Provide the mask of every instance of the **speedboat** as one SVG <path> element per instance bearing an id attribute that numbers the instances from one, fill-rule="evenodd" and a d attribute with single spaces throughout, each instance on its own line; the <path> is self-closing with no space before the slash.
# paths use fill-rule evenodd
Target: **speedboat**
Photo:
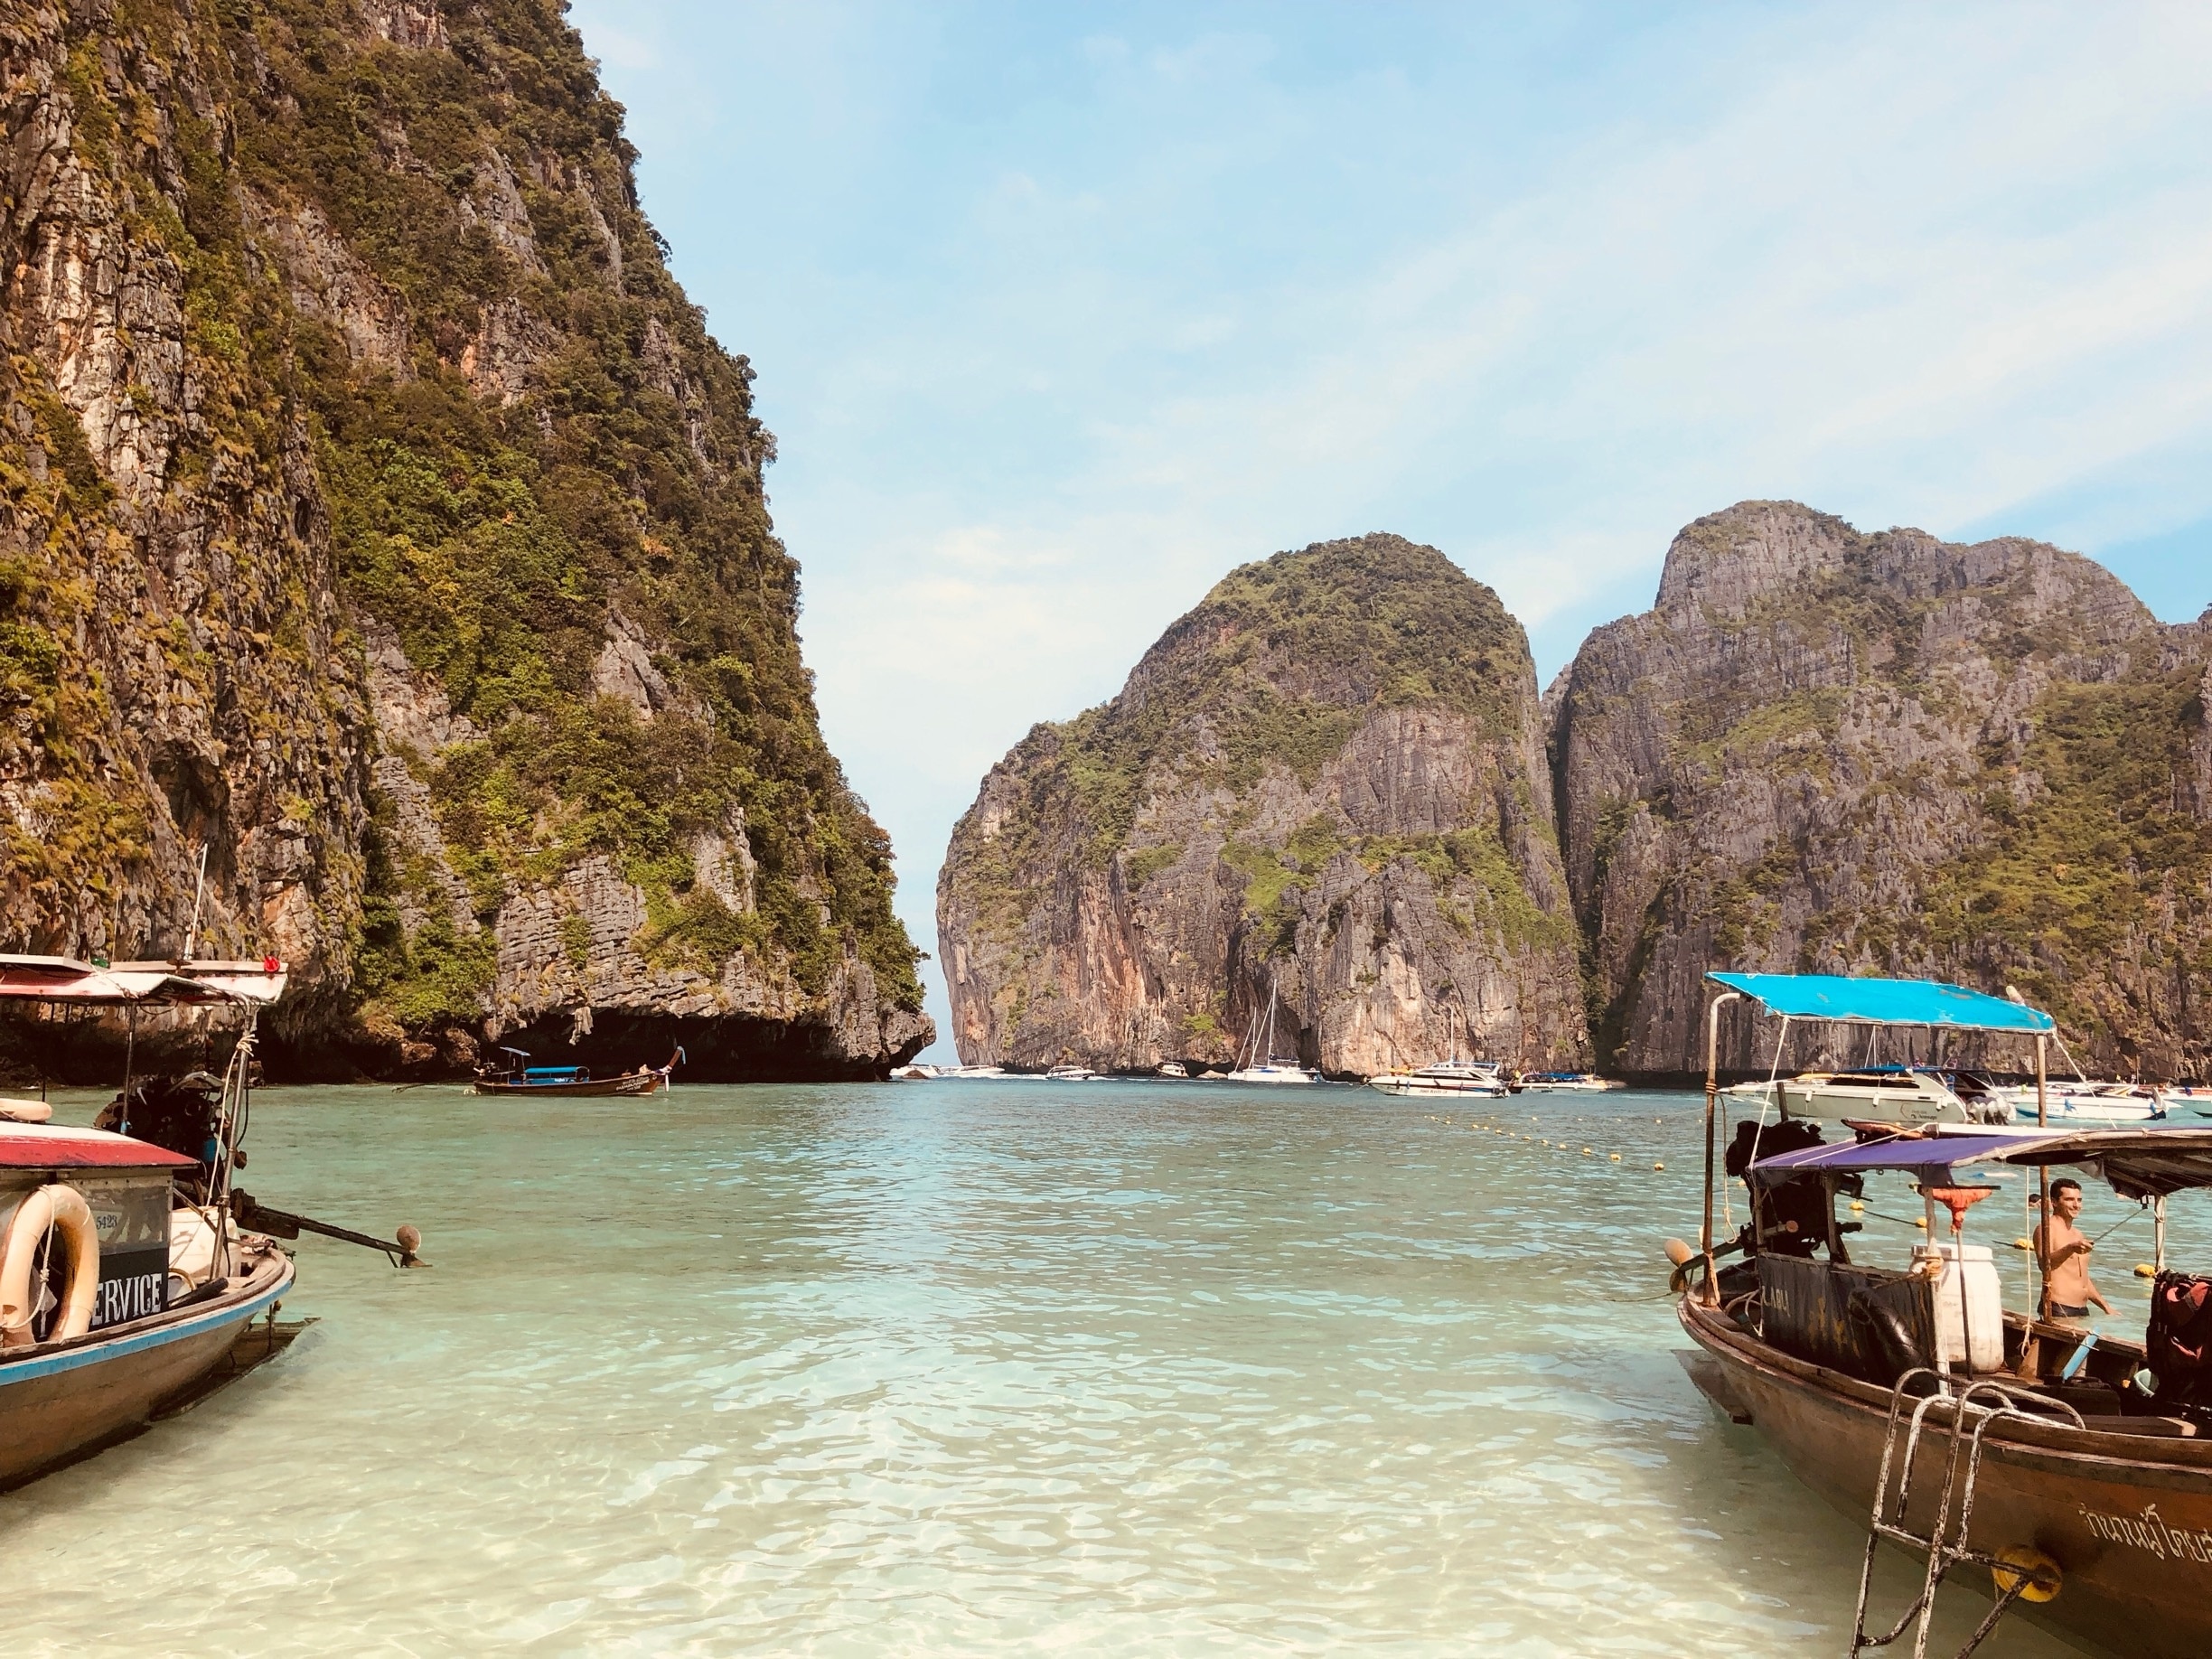
<path id="1" fill-rule="evenodd" d="M 1165 1079 L 1186 1079 L 1191 1075 L 1185 1063 L 1171 1060 L 1161 1064 L 1156 1070 L 1156 1075 Z"/>
<path id="2" fill-rule="evenodd" d="M 1750 1189 L 1749 1221 L 1733 1241 L 1715 1236 L 1715 1186 L 1709 1172 L 1699 1247 L 1671 1242 L 1679 1323 L 1695 1346 L 1681 1357 L 1696 1387 L 1733 1422 L 1757 1429 L 1813 1494 L 1866 1525 L 1851 1653 L 1912 1638 L 1924 1652 L 1941 1591 L 1970 1574 L 1975 1648 L 2001 1619 L 2019 1613 L 2102 1652 L 2173 1659 L 2212 1653 L 2212 1602 L 2202 1583 L 2212 1542 L 2212 1279 L 2166 1270 L 2166 1195 L 2212 1186 L 2212 1128 L 2153 1125 L 2095 1129 L 1865 1122 L 1846 1140 L 1823 1145 L 1808 1122 L 1789 1149 L 1725 1160 Z M 2033 1309 L 2006 1310 L 1991 1249 L 1966 1242 L 1965 1219 L 1976 1202 L 2003 1190 L 1979 1174 L 1993 1166 L 2046 1180 L 2058 1167 L 2151 1207 L 2155 1240 L 2150 1320 L 2141 1343 Z M 2048 1040 L 2055 1024 L 2039 1009 L 1931 982 L 1715 973 L 1720 990 L 1708 1011 L 1707 1170 L 1718 1156 L 1717 1031 L 1721 1003 L 1744 998 L 1782 1017 L 1931 1026 Z M 1907 1266 L 1855 1260 L 1835 1199 L 1890 1174 L 1909 1179 L 1920 1196 L 1927 1235 Z M 1878 1609 L 1875 1558 L 1886 1547 L 1915 1559 L 1900 1606 Z"/>
<path id="3" fill-rule="evenodd" d="M 2168 1116 L 2167 1102 L 2158 1089 L 2135 1084 L 2080 1080 L 2053 1081 L 2045 1084 L 2041 1120 L 2052 1124 L 2140 1124 L 2162 1120 Z M 2001 1092 L 2011 1100 L 2014 1118 L 2028 1124 L 2039 1121 L 2036 1085 L 2031 1083 L 2010 1085 Z"/>
<path id="4" fill-rule="evenodd" d="M 1080 1065 L 1064 1064 L 1051 1068 L 1044 1074 L 1046 1081 L 1064 1082 L 1099 1081 L 1101 1074 Z"/>
<path id="5" fill-rule="evenodd" d="M 1588 1073 L 1545 1072 L 1522 1074 L 1515 1080 L 1514 1087 L 1521 1092 L 1607 1092 L 1625 1089 L 1627 1085 L 1620 1080 L 1607 1079 Z"/>
<path id="6" fill-rule="evenodd" d="M 1435 1065 L 1410 1071 L 1389 1073 L 1369 1079 L 1370 1086 L 1387 1095 L 1401 1097 L 1439 1096 L 1499 1098 L 1511 1092 L 1496 1062 L 1453 1059 Z"/>
<path id="7" fill-rule="evenodd" d="M 1446 1006 L 1448 1057 L 1440 1063 L 1420 1068 L 1401 1068 L 1370 1078 L 1370 1085 L 1384 1094 L 1399 1097 L 1444 1096 L 1492 1098 L 1506 1096 L 1511 1091 L 1499 1062 L 1462 1058 L 1457 1055 L 1452 1008 Z"/>
<path id="8" fill-rule="evenodd" d="M 935 1073 L 939 1079 L 1003 1079 L 1013 1075 L 1003 1067 L 990 1064 L 979 1064 L 942 1068 Z"/>
<path id="9" fill-rule="evenodd" d="M 2008 1122 L 2015 1117 L 2012 1099 L 1978 1073 L 1917 1066 L 1871 1066 L 1854 1071 L 1804 1073 L 1776 1083 L 1781 1112 L 1791 1118 L 1837 1122 L 1856 1120 L 1879 1120 L 1911 1125 L 1941 1121 L 1971 1123 Z"/>

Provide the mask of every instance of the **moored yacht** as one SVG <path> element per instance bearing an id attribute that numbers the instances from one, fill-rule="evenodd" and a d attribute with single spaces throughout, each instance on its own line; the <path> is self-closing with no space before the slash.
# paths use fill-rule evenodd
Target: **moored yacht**
<path id="1" fill-rule="evenodd" d="M 1435 1096 L 1499 1098 L 1511 1092 L 1497 1062 L 1453 1059 L 1426 1068 L 1385 1073 L 1370 1079 L 1370 1086 L 1385 1094 L 1398 1097 Z"/>
<path id="2" fill-rule="evenodd" d="M 2013 1101 L 1980 1073 L 1897 1064 L 1830 1073 L 1809 1073 L 1777 1081 L 1774 1087 L 1783 1114 L 1793 1118 L 1828 1121 L 1872 1120 L 1915 1124 L 1936 1122 L 1999 1123 L 2014 1120 Z"/>
<path id="3" fill-rule="evenodd" d="M 1297 1060 L 1273 1054 L 1278 983 L 1271 975 L 1264 1028 L 1257 1013 L 1237 1066 L 1223 1075 L 1223 1081 L 1243 1083 L 1273 1084 L 1312 1084 L 1321 1081 L 1319 1073 L 1302 1065 Z"/>
<path id="4" fill-rule="evenodd" d="M 1462 1058 L 1457 1055 L 1452 1008 L 1446 1007 L 1448 1055 L 1443 1062 L 1421 1068 L 1394 1070 L 1369 1079 L 1370 1085 L 1384 1094 L 1400 1097 L 1440 1096 L 1496 1098 L 1512 1092 L 1498 1062 Z"/>
<path id="5" fill-rule="evenodd" d="M 2076 1080 L 2049 1080 L 2045 1086 L 2041 1121 L 2049 1124 L 2069 1124 L 2087 1127 L 2101 1124 L 2142 1124 L 2164 1120 L 2168 1105 L 2160 1090 L 2147 1086 L 2113 1082 Z M 2012 1102 L 2014 1119 L 2023 1123 L 2039 1122 L 2039 1105 L 2035 1083 L 2008 1085 L 2000 1092 Z"/>

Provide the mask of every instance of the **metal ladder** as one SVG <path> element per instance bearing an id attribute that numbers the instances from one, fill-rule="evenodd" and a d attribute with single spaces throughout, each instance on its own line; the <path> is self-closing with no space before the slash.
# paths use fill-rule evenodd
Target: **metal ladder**
<path id="1" fill-rule="evenodd" d="M 1992 1424 L 2007 1418 L 2049 1421 L 2054 1411 L 2083 1428 L 2082 1417 L 2068 1404 L 2010 1383 L 1986 1379 L 1973 1382 L 1953 1393 L 1950 1378 L 1924 1366 L 1907 1373 L 1894 1387 L 1859 1589 L 1851 1657 L 1898 1642 L 1909 1626 L 1915 1626 L 1914 1659 L 1925 1659 L 1936 1591 L 1952 1567 L 1964 1561 L 1992 1570 L 1999 1589 L 1993 1607 L 1955 1657 L 1967 1659 L 1992 1633 L 2012 1603 L 2035 1585 L 2035 1575 L 2023 1565 L 1971 1547 L 1968 1541 L 1984 1436 Z M 1885 1636 L 1870 1636 L 1866 1624 L 1875 1556 L 1884 1539 L 1926 1555 L 1926 1567 L 1921 1591 Z M 1913 1532 L 1906 1523 L 1914 1467 L 1927 1413 L 1936 1405 L 1949 1406 L 1948 1440 L 1941 1489 L 1929 1535 Z M 1909 1419 L 1892 1507 L 1890 1482 L 1904 1402 L 1916 1377 L 1933 1378 L 1936 1388 L 1917 1401 Z"/>

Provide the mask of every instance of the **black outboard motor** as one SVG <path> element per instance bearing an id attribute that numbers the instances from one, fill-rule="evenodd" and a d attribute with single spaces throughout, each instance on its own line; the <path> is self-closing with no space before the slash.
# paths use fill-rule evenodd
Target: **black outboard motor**
<path id="1" fill-rule="evenodd" d="M 1757 1210 L 1757 1228 L 1747 1223 L 1739 1238 L 1747 1259 L 1761 1249 L 1772 1253 L 1809 1259 L 1827 1240 L 1829 1195 L 1821 1177 L 1811 1176 L 1800 1176 L 1770 1186 L 1752 1186 L 1746 1177 L 1753 1161 L 1823 1145 L 1818 1126 L 1803 1120 L 1786 1119 L 1763 1126 L 1753 1120 L 1740 1123 L 1723 1159 L 1729 1176 L 1747 1180 Z M 1847 1184 L 1855 1195 L 1859 1178 L 1851 1176 Z"/>
<path id="2" fill-rule="evenodd" d="M 136 1139 L 194 1159 L 200 1167 L 194 1173 L 180 1172 L 176 1183 L 179 1199 L 193 1204 L 209 1203 L 216 1165 L 220 1158 L 221 1083 L 203 1071 L 173 1079 L 155 1077 L 140 1081 L 101 1111 L 94 1127 L 126 1133 Z"/>

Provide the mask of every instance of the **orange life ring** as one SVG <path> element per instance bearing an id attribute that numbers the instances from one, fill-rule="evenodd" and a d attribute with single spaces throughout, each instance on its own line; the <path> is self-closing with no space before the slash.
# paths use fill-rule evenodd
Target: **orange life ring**
<path id="1" fill-rule="evenodd" d="M 35 1188 L 17 1208 L 0 1243 L 0 1348 L 31 1345 L 34 1308 L 32 1272 L 48 1232 L 60 1233 L 65 1249 L 68 1268 L 60 1316 L 47 1340 L 59 1341 L 83 1336 L 89 1330 L 98 1292 L 99 1249 L 95 1221 L 84 1197 L 73 1188 L 57 1182 Z"/>

